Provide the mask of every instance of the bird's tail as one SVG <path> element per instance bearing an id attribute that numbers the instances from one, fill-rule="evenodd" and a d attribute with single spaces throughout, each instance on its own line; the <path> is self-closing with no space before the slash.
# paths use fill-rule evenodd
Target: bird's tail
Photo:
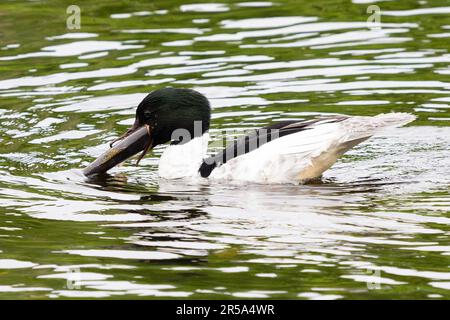
<path id="1" fill-rule="evenodd" d="M 393 127 L 399 127 L 411 122 L 415 120 L 417 116 L 407 113 L 402 113 L 397 112 L 391 113 L 380 114 L 376 116 L 372 117 L 351 117 L 341 122 L 342 128 L 346 133 L 343 138 L 344 141 L 348 141 L 362 139 L 367 138 L 386 128 Z"/>
<path id="2" fill-rule="evenodd" d="M 375 121 L 379 121 L 382 126 L 402 126 L 407 124 L 415 120 L 416 116 L 412 114 L 408 113 L 400 112 L 394 112 L 390 113 L 386 113 L 380 114 L 374 117 Z"/>
<path id="3" fill-rule="evenodd" d="M 416 118 L 414 115 L 406 113 L 389 113 L 387 114 L 382 114 L 372 117 L 362 116 L 350 117 L 338 123 L 339 129 L 332 134 L 336 139 L 327 138 L 322 140 L 324 144 L 314 149 L 310 156 L 309 165 L 304 168 L 297 176 L 297 180 L 302 181 L 306 181 L 320 177 L 322 173 L 333 165 L 339 157 L 352 148 L 362 142 L 366 140 L 378 132 L 389 127 L 395 127 L 404 125 L 412 121 Z"/>

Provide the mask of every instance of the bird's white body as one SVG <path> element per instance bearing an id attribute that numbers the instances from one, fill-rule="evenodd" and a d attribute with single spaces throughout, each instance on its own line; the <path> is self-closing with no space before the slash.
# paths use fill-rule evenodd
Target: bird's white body
<path id="1" fill-rule="evenodd" d="M 185 144 L 169 145 L 164 151 L 159 160 L 158 173 L 160 177 L 168 180 L 184 178 L 193 178 L 197 177 L 199 168 L 204 158 L 206 157 L 209 139 L 209 134 L 205 133 L 202 137 L 197 137 Z"/>
<path id="2" fill-rule="evenodd" d="M 390 113 L 369 117 L 357 116 L 348 118 L 342 121 L 336 122 L 331 118 L 325 118 L 313 124 L 305 130 L 280 137 L 267 143 L 252 151 L 231 159 L 214 169 L 207 179 L 217 181 L 249 182 L 270 184 L 277 183 L 299 183 L 320 177 L 322 173 L 333 165 L 339 157 L 351 148 L 375 134 L 386 127 L 401 126 L 414 120 L 415 116 L 405 113 Z M 161 156 L 158 170 L 161 178 L 168 179 L 184 179 L 203 180 L 198 171 L 203 159 L 206 158 L 209 136 L 207 133 L 202 136 L 182 145 L 169 145 Z"/>

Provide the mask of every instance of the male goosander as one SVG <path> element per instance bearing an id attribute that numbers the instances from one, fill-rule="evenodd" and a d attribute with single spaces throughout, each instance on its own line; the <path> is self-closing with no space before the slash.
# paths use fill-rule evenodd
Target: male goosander
<path id="1" fill-rule="evenodd" d="M 212 156 L 207 156 L 211 110 L 209 102 L 205 96 L 191 89 L 163 88 L 150 93 L 137 107 L 135 122 L 125 134 L 111 143 L 111 148 L 99 157 L 83 171 L 86 176 L 105 172 L 126 159 L 142 151 L 138 161 L 151 149 L 160 144 L 171 142 L 160 158 L 158 172 L 160 177 L 166 179 L 177 179 L 186 178 L 263 183 L 301 183 L 321 177 L 322 173 L 329 168 L 347 151 L 386 127 L 401 126 L 414 120 L 416 116 L 406 113 L 391 113 L 374 116 L 329 116 L 303 121 L 283 121 L 257 130 L 233 142 L 222 151 Z"/>

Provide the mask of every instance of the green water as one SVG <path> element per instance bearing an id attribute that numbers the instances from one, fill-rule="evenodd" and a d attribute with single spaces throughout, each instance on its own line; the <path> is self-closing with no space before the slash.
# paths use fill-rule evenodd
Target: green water
<path id="1" fill-rule="evenodd" d="M 183 1 L 76 1 L 81 11 L 81 29 L 66 29 L 67 7 L 75 1 L 2 1 L 0 10 L 0 299 L 98 298 L 283 298 L 306 299 L 450 298 L 450 195 L 450 121 L 450 17 L 450 1 L 385 1 L 374 3 L 382 9 L 380 29 L 367 24 L 369 1 L 295 1 L 206 3 L 194 6 Z M 373 115 L 391 111 L 413 112 L 419 118 L 408 127 L 389 130 L 352 150 L 325 174 L 322 183 L 303 186 L 275 186 L 207 184 L 199 186 L 159 181 L 155 170 L 163 147 L 158 148 L 136 167 L 130 162 L 112 171 L 108 178 L 86 181 L 79 171 L 108 147 L 106 143 L 123 132 L 133 121 L 135 107 L 149 91 L 166 86 L 195 88 L 210 99 L 213 109 L 213 133 L 223 129 L 248 129 L 287 119 L 304 119 L 323 114 Z"/>

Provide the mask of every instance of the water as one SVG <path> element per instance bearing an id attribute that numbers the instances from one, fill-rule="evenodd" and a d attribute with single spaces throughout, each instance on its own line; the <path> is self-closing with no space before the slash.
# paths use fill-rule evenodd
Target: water
<path id="1" fill-rule="evenodd" d="M 0 298 L 301 298 L 306 299 L 449 298 L 450 276 L 449 208 L 450 162 L 449 1 L 388 1 L 375 3 L 382 9 L 381 29 L 367 27 L 369 1 L 279 1 L 188 4 L 177 1 L 132 2 L 99 0 L 81 4 L 81 30 L 66 29 L 66 8 L 73 2 L 60 0 L 50 4 L 43 1 L 2 2 L 0 10 Z M 130 162 L 116 169 L 106 178 L 86 180 L 79 171 L 107 147 L 107 142 L 123 132 L 132 123 L 135 107 L 149 91 L 168 85 L 193 88 L 207 95 L 213 106 L 213 133 L 225 129 L 248 129 L 287 119 L 304 119 L 323 114 L 372 115 L 393 110 L 413 112 L 419 119 L 406 128 L 392 129 L 352 150 L 325 174 L 322 182 L 303 186 L 281 185 L 191 185 L 158 181 L 155 170 L 162 148 L 158 148 L 136 167 Z"/>

